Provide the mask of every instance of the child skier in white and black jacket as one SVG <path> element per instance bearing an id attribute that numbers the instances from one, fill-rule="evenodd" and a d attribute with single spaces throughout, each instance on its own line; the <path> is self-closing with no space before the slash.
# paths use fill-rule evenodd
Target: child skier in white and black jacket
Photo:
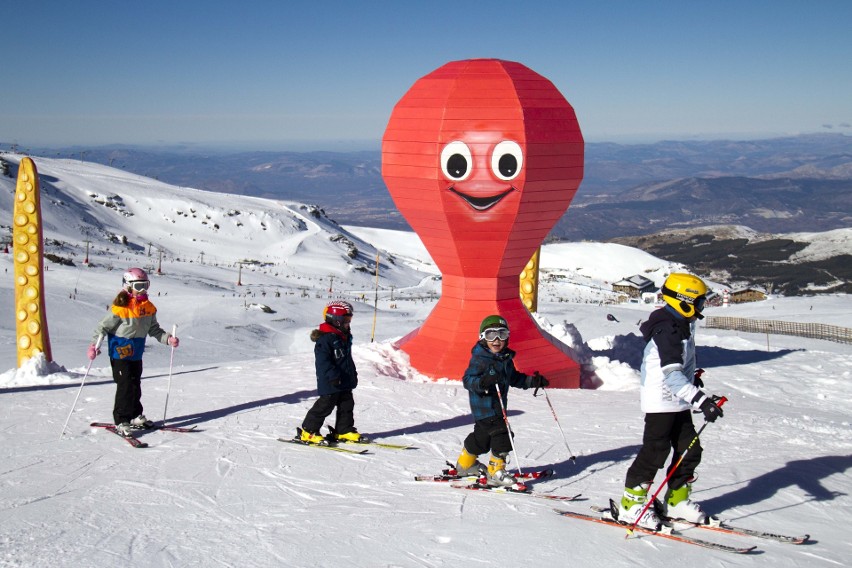
<path id="1" fill-rule="evenodd" d="M 641 409 L 646 414 L 642 447 L 626 474 L 625 489 L 617 511 L 620 520 L 652 529 L 660 528 L 660 520 L 653 507 L 645 507 L 648 491 L 657 472 L 663 467 L 668 456 L 672 452 L 672 461 L 666 473 L 670 473 L 682 454 L 686 453 L 670 479 L 663 506 L 666 516 L 702 523 L 707 518 L 699 505 L 689 499 L 694 473 L 701 460 L 702 450 L 692 419 L 692 411 L 702 411 L 707 421 L 711 422 L 722 416 L 722 409 L 716 404 L 717 398 L 706 395 L 700 388 L 704 385 L 696 375 L 695 338 L 696 320 L 701 319 L 707 290 L 703 280 L 691 275 L 676 273 L 668 277 L 662 289 L 666 305 L 654 311 L 639 328 L 646 343 L 641 369 Z"/>

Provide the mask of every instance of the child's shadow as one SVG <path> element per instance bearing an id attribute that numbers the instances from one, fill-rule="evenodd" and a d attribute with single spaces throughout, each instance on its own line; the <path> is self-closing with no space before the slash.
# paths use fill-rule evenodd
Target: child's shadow
<path id="1" fill-rule="evenodd" d="M 388 438 L 396 436 L 400 436 L 418 434 L 446 430 L 466 426 L 473 428 L 473 420 L 469 412 L 457 416 L 440 420 L 425 422 L 418 424 L 385 431 L 371 431 L 368 436 L 375 439 Z"/>
<path id="2" fill-rule="evenodd" d="M 247 402 L 209 411 L 168 418 L 169 426 L 175 426 L 186 427 L 195 424 L 206 422 L 244 411 L 271 405 L 282 404 L 295 404 L 316 396 L 316 389 L 299 391 L 285 395 Z"/>
<path id="3" fill-rule="evenodd" d="M 700 499 L 703 508 L 708 511 L 723 511 L 730 508 L 744 505 L 755 504 L 771 499 L 775 494 L 786 488 L 798 487 L 806 496 L 796 505 L 806 501 L 828 501 L 847 494 L 836 491 L 831 491 L 822 485 L 821 480 L 835 474 L 845 475 L 846 471 L 852 468 L 852 455 L 828 456 L 792 461 L 777 469 L 751 479 L 742 487 L 726 494 L 704 500 Z"/>
<path id="4" fill-rule="evenodd" d="M 587 455 L 575 456 L 575 461 L 569 458 L 557 463 L 540 465 L 536 464 L 535 469 L 553 469 L 557 477 L 564 479 L 571 479 L 571 484 L 615 466 L 623 467 L 622 477 L 627 471 L 623 464 L 633 459 L 640 449 L 641 445 L 630 445 L 618 448 L 610 449 Z"/>
<path id="5" fill-rule="evenodd" d="M 371 438 L 378 440 L 382 438 L 389 438 L 395 436 L 401 436 L 441 431 L 455 428 L 468 427 L 472 430 L 474 426 L 474 420 L 471 413 L 467 412 L 457 416 L 440 420 L 424 422 L 419 424 L 403 427 L 385 431 L 370 431 L 367 435 Z M 510 409 L 506 412 L 509 418 L 522 415 L 523 411 Z"/>

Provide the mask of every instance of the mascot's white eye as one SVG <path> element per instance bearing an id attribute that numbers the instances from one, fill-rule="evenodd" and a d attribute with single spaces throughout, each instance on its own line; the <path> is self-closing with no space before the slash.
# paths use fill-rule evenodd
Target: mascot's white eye
<path id="1" fill-rule="evenodd" d="M 472 167 L 472 157 L 470 149 L 464 142 L 458 141 L 453 141 L 446 145 L 441 152 L 441 165 L 442 171 L 447 178 L 457 181 L 462 181 L 470 175 Z"/>
<path id="2" fill-rule="evenodd" d="M 507 181 L 515 179 L 520 173 L 523 163 L 523 153 L 519 144 L 513 141 L 501 141 L 495 148 L 492 155 L 491 162 L 492 170 L 495 176 L 502 180 Z"/>

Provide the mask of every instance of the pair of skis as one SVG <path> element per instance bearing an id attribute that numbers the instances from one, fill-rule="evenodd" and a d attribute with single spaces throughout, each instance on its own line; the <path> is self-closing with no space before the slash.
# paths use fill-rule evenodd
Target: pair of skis
<path id="1" fill-rule="evenodd" d="M 305 442 L 298 438 L 289 438 L 279 437 L 278 441 L 282 442 L 328 450 L 337 452 L 361 455 L 370 453 L 368 449 L 355 449 L 342 447 L 336 444 L 327 443 L 323 444 Z"/>
<path id="2" fill-rule="evenodd" d="M 362 436 L 360 441 L 336 440 L 336 432 L 333 427 L 327 426 L 330 432 L 329 436 L 324 443 L 312 443 L 301 440 L 299 436 L 292 438 L 279 437 L 278 441 L 300 445 L 319 448 L 337 452 L 360 455 L 369 454 L 369 448 L 357 449 L 342 446 L 369 446 L 387 449 L 398 450 L 412 450 L 418 448 L 408 445 L 403 445 L 377 442 Z"/>
<path id="3" fill-rule="evenodd" d="M 94 422 L 89 425 L 91 426 L 105 429 L 120 437 L 133 447 L 138 449 L 150 447 L 147 443 L 140 440 L 133 436 L 125 436 L 118 432 L 115 424 L 102 422 Z M 177 432 L 196 432 L 196 426 L 186 428 L 182 427 L 170 426 L 162 424 L 155 424 L 146 428 L 139 428 L 140 431 L 155 430 L 159 430 Z"/>
<path id="4" fill-rule="evenodd" d="M 810 535 L 792 536 L 734 526 L 712 516 L 706 524 L 691 523 L 678 519 L 664 518 L 665 523 L 659 532 L 636 526 L 632 532 L 662 538 L 719 551 L 741 554 L 751 553 L 756 550 L 756 546 L 737 547 L 710 541 L 684 534 L 677 527 L 707 530 L 736 536 L 753 537 L 789 544 L 803 544 L 809 540 Z M 564 501 L 581 501 L 581 495 L 567 496 L 540 493 L 532 490 L 522 482 L 529 479 L 540 479 L 552 476 L 554 472 L 550 470 L 533 471 L 522 475 L 514 474 L 518 482 L 514 485 L 507 487 L 489 487 L 483 478 L 475 476 L 459 476 L 453 465 L 448 463 L 449 467 L 437 475 L 415 475 L 415 481 L 445 482 L 454 488 L 495 493 L 504 493 L 524 495 L 535 498 Z M 609 508 L 594 506 L 590 507 L 596 515 L 561 509 L 553 509 L 556 513 L 563 517 L 594 522 L 606 525 L 626 529 L 630 526 L 617 520 L 617 506 L 611 500 Z"/>
<path id="5" fill-rule="evenodd" d="M 559 495 L 535 491 L 520 480 L 511 486 L 490 486 L 481 478 L 472 483 L 451 483 L 450 486 L 456 489 L 507 494 L 522 495 L 533 498 L 557 501 L 577 501 L 582 499 L 581 494 L 569 495 Z"/>
<path id="6" fill-rule="evenodd" d="M 522 474 L 514 473 L 515 483 L 509 486 L 491 486 L 487 484 L 487 480 L 483 475 L 463 476 L 459 475 L 454 465 L 447 462 L 448 468 L 443 470 L 441 474 L 435 475 L 415 475 L 415 481 L 445 482 L 453 488 L 457 489 L 495 493 L 523 495 L 535 498 L 560 501 L 572 501 L 579 500 L 582 495 L 578 494 L 572 496 L 558 495 L 533 491 L 524 481 L 542 479 L 556 475 L 553 469 L 526 472 Z"/>
<path id="7" fill-rule="evenodd" d="M 740 536 L 748 536 L 772 540 L 779 542 L 799 545 L 809 541 L 810 535 L 791 536 L 767 532 L 741 527 L 731 526 L 724 521 L 714 516 L 708 517 L 705 523 L 696 523 L 677 518 L 668 517 L 663 512 L 661 503 L 657 500 L 654 505 L 660 519 L 668 526 L 681 525 L 687 528 L 697 528 Z M 617 505 L 611 499 L 609 508 L 593 506 L 591 510 L 614 518 L 617 514 Z"/>
<path id="8" fill-rule="evenodd" d="M 718 532 L 736 536 L 753 537 L 784 543 L 800 545 L 806 543 L 811 535 L 792 536 L 746 528 L 733 526 L 715 517 L 710 517 L 707 524 L 699 524 L 677 519 L 662 517 L 664 524 L 660 530 L 656 531 L 637 526 L 629 530 L 646 535 L 655 536 L 719 551 L 741 554 L 751 553 L 756 550 L 756 546 L 737 547 L 709 541 L 684 534 L 676 527 L 681 526 L 687 528 L 706 530 Z M 564 517 L 594 522 L 606 525 L 628 529 L 630 524 L 618 521 L 616 512 L 617 506 L 612 500 L 609 507 L 591 506 L 592 511 L 598 514 L 589 514 L 559 509 L 553 509 L 556 513 Z"/>
<path id="9" fill-rule="evenodd" d="M 743 547 L 734 547 L 685 535 L 679 532 L 675 532 L 671 527 L 665 526 L 659 531 L 652 530 L 637 526 L 633 529 L 633 533 L 640 533 L 644 535 L 659 537 L 701 547 L 719 551 L 743 554 L 749 553 L 755 550 L 757 546 Z M 553 510 L 558 514 L 564 517 L 599 523 L 605 525 L 627 529 L 628 525 L 620 522 L 605 514 L 590 514 L 558 509 Z"/>
<path id="10" fill-rule="evenodd" d="M 465 476 L 459 475 L 454 464 L 446 461 L 447 468 L 442 470 L 441 474 L 435 475 L 415 475 L 415 481 L 422 481 L 447 482 L 466 480 L 473 482 L 474 481 L 481 480 L 482 476 L 471 475 Z M 517 479 L 539 479 L 549 477 L 555 474 L 554 470 L 550 469 L 530 472 L 520 475 L 516 473 L 512 475 Z"/>

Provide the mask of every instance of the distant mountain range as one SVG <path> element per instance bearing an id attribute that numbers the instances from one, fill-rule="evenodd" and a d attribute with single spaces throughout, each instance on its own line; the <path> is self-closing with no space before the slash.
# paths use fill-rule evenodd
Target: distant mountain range
<path id="1" fill-rule="evenodd" d="M 745 225 L 759 231 L 774 233 L 805 231 L 817 232 L 852 226 L 852 180 L 816 179 L 726 177 L 704 178 L 691 177 L 668 181 L 646 183 L 610 196 L 576 200 L 553 232 L 569 240 L 608 240 L 616 237 L 641 235 L 673 228 L 725 224 Z"/>
<path id="2" fill-rule="evenodd" d="M 342 263 L 339 272 L 369 272 L 373 256 L 368 244 L 347 233 L 329 211 L 335 206 L 351 226 L 350 214 L 364 226 L 388 229 L 388 209 L 376 209 L 357 179 L 374 179 L 380 175 L 378 157 L 314 153 L 310 154 L 219 156 L 199 157 L 178 152 L 168 155 L 172 169 L 158 177 L 189 176 L 194 171 L 210 177 L 214 171 L 242 171 L 242 179 L 287 176 L 299 181 L 301 199 L 315 205 L 304 205 L 271 193 L 274 215 L 256 203 L 255 196 L 181 188 L 177 193 L 172 184 L 115 170 L 90 161 L 39 159 L 45 206 L 45 226 L 53 232 L 86 237 L 99 247 L 123 246 L 138 253 L 153 246 L 170 256 L 196 258 L 202 262 L 235 262 L 244 251 L 241 247 L 226 254 L 221 244 L 212 244 L 230 230 L 235 233 L 230 240 L 258 255 L 252 262 L 272 262 L 288 250 L 325 248 L 329 259 Z M 643 184 L 594 196 L 578 197 L 561 222 L 565 233 L 577 235 L 573 240 L 614 241 L 637 248 L 667 261 L 681 264 L 714 281 L 738 285 L 756 285 L 788 295 L 852 291 L 852 232 L 849 181 L 830 177 L 814 178 L 772 177 L 694 177 Z M 12 163 L 6 178 L 0 176 L 0 210 L 11 211 L 18 155 L 0 154 Z M 165 158 L 135 150 L 112 150 L 113 166 L 121 154 L 152 166 L 167 163 Z M 793 169 L 816 168 L 817 160 L 836 173 L 842 160 L 822 158 Z M 144 216 L 144 225 L 123 225 L 120 220 Z M 0 222 L 5 242 L 10 226 Z M 288 257 L 288 265 L 298 264 L 298 254 Z M 360 199 L 362 214 L 350 204 Z M 224 190 L 230 184 L 210 179 Z"/>
<path id="3" fill-rule="evenodd" d="M 769 292 L 792 296 L 820 293 L 852 293 L 852 229 L 839 229 L 822 233 L 806 233 L 768 234 L 758 233 L 746 227 L 730 226 L 710 226 L 684 229 L 676 229 L 643 236 L 618 238 L 615 242 L 643 250 L 661 259 L 683 263 L 701 275 L 709 277 L 713 281 L 726 282 L 734 286 L 758 286 Z"/>
<path id="4" fill-rule="evenodd" d="M 551 233 L 552 240 L 609 240 L 617 237 L 636 236 L 671 228 L 721 224 L 743 225 L 765 232 L 821 231 L 852 226 L 852 137 L 837 133 L 747 141 L 666 141 L 653 144 L 626 145 L 609 143 L 586 143 L 585 178 L 569 210 Z M 340 223 L 385 228 L 408 229 L 408 225 L 395 208 L 381 176 L 381 151 L 339 152 L 249 152 L 231 153 L 184 148 L 101 147 L 87 148 L 38 149 L 42 156 L 71 157 L 114 166 L 171 184 L 219 192 L 318 204 Z"/>

